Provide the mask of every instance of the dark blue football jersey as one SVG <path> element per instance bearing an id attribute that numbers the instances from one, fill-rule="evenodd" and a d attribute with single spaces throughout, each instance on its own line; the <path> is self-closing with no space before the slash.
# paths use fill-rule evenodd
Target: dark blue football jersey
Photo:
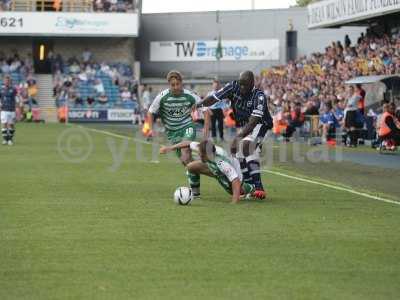
<path id="1" fill-rule="evenodd" d="M 0 90 L 0 94 L 1 110 L 3 111 L 7 111 L 14 112 L 15 110 L 16 102 L 16 98 L 17 92 L 15 88 L 11 86 L 7 87 L 3 85 Z"/>
<path id="2" fill-rule="evenodd" d="M 229 99 L 231 102 L 231 106 L 234 114 L 235 120 L 238 126 L 243 126 L 248 122 L 250 117 L 253 116 L 260 118 L 260 123 L 265 124 L 268 128 L 272 128 L 273 123 L 268 107 L 267 103 L 267 99 L 263 91 L 255 88 L 245 97 L 241 96 L 240 91 L 240 86 L 238 81 L 232 81 L 213 95 L 215 99 L 221 101 L 224 99 Z"/>

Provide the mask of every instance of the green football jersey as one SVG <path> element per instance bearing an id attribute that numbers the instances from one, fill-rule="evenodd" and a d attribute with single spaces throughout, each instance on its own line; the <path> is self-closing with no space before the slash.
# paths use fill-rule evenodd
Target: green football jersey
<path id="1" fill-rule="evenodd" d="M 216 149 L 215 158 L 206 162 L 208 168 L 214 176 L 214 177 L 219 183 L 229 194 L 233 194 L 232 187 L 232 183 L 235 179 L 239 179 L 241 181 L 242 191 L 245 194 L 251 194 L 254 190 L 254 185 L 247 183 L 243 182 L 243 175 L 242 175 L 239 161 L 235 158 L 231 156 L 222 148 L 218 146 L 215 146 Z M 190 149 L 194 152 L 199 153 L 199 142 L 190 142 Z"/>
<path id="2" fill-rule="evenodd" d="M 172 95 L 169 89 L 166 89 L 157 96 L 154 100 L 149 109 L 149 112 L 154 114 L 157 113 L 159 114 L 163 123 L 165 127 L 168 131 L 176 131 L 187 127 L 193 124 L 193 121 L 191 115 L 192 109 L 194 105 L 201 102 L 201 98 L 193 92 L 185 89 L 183 91 L 179 96 Z"/>
<path id="3" fill-rule="evenodd" d="M 238 160 L 232 157 L 222 148 L 218 146 L 215 146 L 216 152 L 214 160 L 207 161 L 206 163 L 209 169 L 213 175 L 217 178 L 224 178 L 228 182 L 232 182 L 234 179 L 239 178 L 239 180 L 242 180 L 242 175 L 240 167 Z M 190 142 L 190 148 L 194 153 L 199 153 L 199 142 Z"/>

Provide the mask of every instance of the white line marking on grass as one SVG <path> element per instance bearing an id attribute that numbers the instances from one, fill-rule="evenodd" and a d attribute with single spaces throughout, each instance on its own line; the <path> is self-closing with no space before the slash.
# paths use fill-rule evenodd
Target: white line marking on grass
<path id="1" fill-rule="evenodd" d="M 275 171 L 267 170 L 262 170 L 262 172 L 271 174 L 291 179 L 308 183 L 322 186 L 324 187 L 333 189 L 346 192 L 360 196 L 375 200 L 392 204 L 400 205 L 400 202 L 380 197 L 357 191 L 352 189 L 346 188 L 331 184 L 325 183 L 320 182 L 304 178 L 290 175 L 283 173 Z"/>
<path id="2" fill-rule="evenodd" d="M 83 129 L 95 132 L 104 134 L 110 136 L 118 138 L 130 140 L 141 143 L 149 145 L 153 145 L 153 143 L 145 141 L 140 139 L 134 138 L 128 136 L 117 134 L 107 131 L 92 128 L 88 128 L 83 126 L 78 125 L 78 127 Z"/>

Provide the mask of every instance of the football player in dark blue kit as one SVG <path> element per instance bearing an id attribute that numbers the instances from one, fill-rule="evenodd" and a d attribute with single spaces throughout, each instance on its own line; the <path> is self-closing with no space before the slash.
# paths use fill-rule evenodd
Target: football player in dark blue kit
<path id="1" fill-rule="evenodd" d="M 14 126 L 16 115 L 15 111 L 16 107 L 16 101 L 17 91 L 12 85 L 10 76 L 6 75 L 4 78 L 4 82 L 0 89 L 0 96 L 1 118 L 2 134 L 3 140 L 2 145 L 13 145 L 13 139 L 15 132 L 15 128 Z"/>
<path id="2" fill-rule="evenodd" d="M 252 196 L 262 199 L 266 197 L 266 193 L 261 180 L 260 159 L 260 154 L 263 141 L 267 131 L 273 127 L 273 122 L 267 104 L 267 99 L 263 91 L 255 87 L 255 80 L 253 72 L 249 71 L 241 72 L 239 79 L 231 82 L 215 93 L 205 98 L 198 106 L 209 106 L 219 101 L 226 99 L 231 100 L 231 105 L 236 123 L 241 129 L 231 144 L 231 154 L 237 157 L 240 163 L 245 182 L 254 184 L 256 189 Z"/>

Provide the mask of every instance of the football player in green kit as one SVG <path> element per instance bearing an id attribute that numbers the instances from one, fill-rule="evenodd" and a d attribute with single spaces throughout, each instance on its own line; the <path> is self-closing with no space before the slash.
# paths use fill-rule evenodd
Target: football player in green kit
<path id="1" fill-rule="evenodd" d="M 196 129 L 191 114 L 196 105 L 201 102 L 201 98 L 193 92 L 183 88 L 183 84 L 182 75 L 177 71 L 170 71 L 167 76 L 169 88 L 161 92 L 154 100 L 149 109 L 148 116 L 149 128 L 151 137 L 155 113 L 159 115 L 166 131 L 166 135 L 169 142 L 174 145 L 184 141 L 194 141 L 196 137 Z M 200 196 L 200 175 L 187 171 L 188 180 L 194 196 Z M 176 149 L 177 155 L 185 166 L 189 164 L 193 159 L 189 147 L 182 149 Z M 205 129 L 205 135 L 209 133 Z"/>

